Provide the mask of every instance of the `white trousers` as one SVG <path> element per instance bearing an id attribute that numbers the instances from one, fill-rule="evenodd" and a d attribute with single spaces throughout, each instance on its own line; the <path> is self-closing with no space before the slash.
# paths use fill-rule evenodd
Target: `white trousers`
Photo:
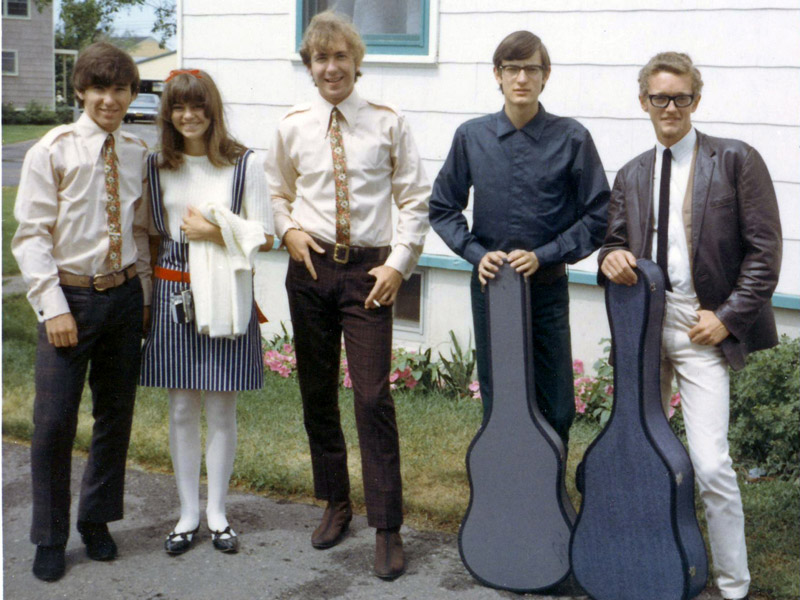
<path id="1" fill-rule="evenodd" d="M 696 312 L 700 307 L 696 299 L 668 292 L 662 341 L 661 380 L 662 403 L 666 413 L 669 408 L 672 378 L 676 377 L 684 419 L 690 457 L 705 510 L 716 582 L 724 598 L 741 598 L 747 595 L 750 582 L 744 528 L 744 519 L 740 492 L 729 454 L 728 436 L 730 387 L 728 366 L 720 347 L 692 344 L 687 333 L 698 321 Z"/>

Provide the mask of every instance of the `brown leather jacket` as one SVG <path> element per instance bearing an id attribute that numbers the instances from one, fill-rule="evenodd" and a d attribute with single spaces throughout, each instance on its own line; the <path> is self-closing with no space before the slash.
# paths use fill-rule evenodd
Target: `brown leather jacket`
<path id="1" fill-rule="evenodd" d="M 698 147 L 692 192 L 691 261 L 694 287 L 701 307 L 713 311 L 732 334 L 720 344 L 731 368 L 742 369 L 747 353 L 775 346 L 779 342 L 770 299 L 778 282 L 782 253 L 782 237 L 777 202 L 771 178 L 763 160 L 755 149 L 741 141 L 711 137 L 698 132 Z M 608 230 L 597 260 L 601 266 L 607 254 L 616 249 L 626 248 L 638 258 L 650 258 L 652 244 L 652 191 L 655 154 L 654 148 L 638 156 L 624 166 L 617 175 L 610 199 Z M 603 285 L 606 277 L 599 271 L 598 282 Z"/>

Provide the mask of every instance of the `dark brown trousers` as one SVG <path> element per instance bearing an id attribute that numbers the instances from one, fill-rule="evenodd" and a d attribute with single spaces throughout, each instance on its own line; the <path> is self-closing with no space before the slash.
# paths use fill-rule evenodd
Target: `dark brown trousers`
<path id="1" fill-rule="evenodd" d="M 346 265 L 333 262 L 330 251 L 321 256 L 311 252 L 318 279 L 314 281 L 303 263 L 290 260 L 286 282 L 294 333 L 299 382 L 303 403 L 305 425 L 309 439 L 316 498 L 329 501 L 339 501 L 349 497 L 346 444 L 341 427 L 338 401 L 341 343 L 343 333 L 350 378 L 353 386 L 356 423 L 361 454 L 365 498 L 369 525 L 378 528 L 398 527 L 402 522 L 402 489 L 400 473 L 399 443 L 394 406 L 389 387 L 392 337 L 392 308 L 388 307 L 365 310 L 364 302 L 376 280 L 367 271 L 384 262 L 385 256 L 374 261 L 376 253 L 367 260 L 352 259 Z"/>

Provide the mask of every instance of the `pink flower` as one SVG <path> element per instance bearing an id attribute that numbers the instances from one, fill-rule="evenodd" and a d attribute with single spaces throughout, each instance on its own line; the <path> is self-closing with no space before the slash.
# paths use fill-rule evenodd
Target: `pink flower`
<path id="1" fill-rule="evenodd" d="M 399 370 L 395 370 L 392 374 L 391 372 L 389 379 L 390 383 L 392 383 L 396 382 L 400 375 L 400 374 Z"/>
<path id="2" fill-rule="evenodd" d="M 607 385 L 605 389 L 605 393 L 608 395 L 613 395 L 614 390 L 613 385 L 609 385 L 611 384 Z"/>
<path id="3" fill-rule="evenodd" d="M 586 404 L 579 396 L 575 396 L 575 403 L 576 411 L 581 414 L 585 413 L 587 406 Z"/>
<path id="4" fill-rule="evenodd" d="M 583 374 L 584 372 L 584 365 L 582 361 L 576 358 L 573 362 L 573 370 L 575 374 Z"/>
<path id="5" fill-rule="evenodd" d="M 288 355 L 293 354 L 294 350 L 291 344 L 287 343 L 283 345 L 283 353 Z"/>
<path id="6" fill-rule="evenodd" d="M 419 382 L 412 377 L 410 377 L 405 380 L 406 387 L 409 389 L 414 389 L 417 385 L 418 383 Z"/>
<path id="7" fill-rule="evenodd" d="M 672 406 L 671 405 L 669 409 L 668 420 L 672 418 L 674 416 L 675 412 L 675 408 Z"/>
<path id="8" fill-rule="evenodd" d="M 352 386 L 352 382 L 349 375 L 349 371 L 346 371 L 344 377 L 343 382 L 343 386 L 348 389 L 353 387 Z"/>
<path id="9" fill-rule="evenodd" d="M 679 392 L 677 392 L 671 396 L 670 405 L 672 407 L 677 407 L 680 405 L 681 401 L 681 397 Z"/>
<path id="10" fill-rule="evenodd" d="M 478 381 L 474 380 L 469 384 L 468 388 L 471 393 L 472 391 L 471 397 L 474 399 L 481 399 L 480 386 Z"/>

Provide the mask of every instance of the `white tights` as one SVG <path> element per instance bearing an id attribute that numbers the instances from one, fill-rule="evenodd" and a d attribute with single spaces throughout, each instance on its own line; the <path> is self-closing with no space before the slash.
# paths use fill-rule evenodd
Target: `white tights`
<path id="1" fill-rule="evenodd" d="M 225 506 L 229 482 L 231 476 L 237 441 L 236 414 L 236 402 L 237 392 L 219 392 L 178 389 L 170 389 L 169 394 L 169 428 L 170 448 L 181 508 L 180 519 L 174 529 L 177 533 L 193 531 L 199 525 L 199 483 L 201 460 L 201 440 L 200 429 L 201 397 L 204 393 L 207 425 L 206 460 L 208 491 L 206 514 L 208 526 L 211 530 L 222 531 L 229 525 L 225 515 Z"/>

